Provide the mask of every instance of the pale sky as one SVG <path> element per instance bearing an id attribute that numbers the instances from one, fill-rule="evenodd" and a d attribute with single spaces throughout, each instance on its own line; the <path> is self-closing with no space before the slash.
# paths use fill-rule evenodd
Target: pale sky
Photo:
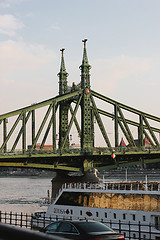
<path id="1" fill-rule="evenodd" d="M 0 114 L 20 108 L 53 97 L 58 94 L 58 79 L 57 75 L 60 67 L 60 48 L 65 48 L 65 59 L 66 69 L 69 74 L 68 82 L 71 84 L 74 80 L 77 84 L 80 80 L 80 73 L 79 66 L 81 65 L 83 48 L 82 39 L 87 38 L 87 50 L 89 62 L 92 67 L 91 72 L 91 88 L 96 91 L 102 94 L 120 102 L 160 117 L 159 101 L 160 102 L 160 22 L 160 0 L 83 0 L 79 1 L 71 0 L 0 0 L 0 103 Z"/>

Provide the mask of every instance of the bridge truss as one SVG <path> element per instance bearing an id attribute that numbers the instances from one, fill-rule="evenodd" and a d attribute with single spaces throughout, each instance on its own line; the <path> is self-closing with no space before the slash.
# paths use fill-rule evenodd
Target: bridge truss
<path id="1" fill-rule="evenodd" d="M 80 137 L 81 135 L 81 129 L 76 117 L 76 114 L 81 102 L 82 96 L 85 93 L 81 90 L 55 97 L 45 101 L 20 109 L 1 115 L 0 116 L 0 124 L 3 125 L 1 137 L 3 135 L 3 142 L 0 149 L 0 152 L 3 153 L 7 151 L 7 144 L 11 138 L 13 134 L 15 135 L 15 140 L 12 146 L 10 151 L 14 152 L 19 141 L 22 140 L 22 150 L 25 155 L 26 149 L 26 137 L 27 135 L 26 130 L 27 124 L 31 117 L 32 123 L 31 133 L 32 137 L 32 146 L 30 152 L 34 150 L 36 145 L 39 141 L 42 131 L 48 119 L 49 119 L 49 123 L 46 130 L 40 145 L 40 149 L 43 149 L 44 146 L 50 131 L 52 131 L 53 140 L 53 151 L 56 151 L 56 115 L 59 104 L 70 101 L 76 102 L 74 110 L 70 105 L 70 110 L 72 117 L 69 123 L 67 131 L 64 140 L 59 150 L 63 151 L 72 126 L 74 122 Z M 102 121 L 101 116 L 102 115 L 113 120 L 114 128 L 115 147 L 119 146 L 118 138 L 118 134 L 119 128 L 121 129 L 128 142 L 131 147 L 136 147 L 133 134 L 132 133 L 129 126 L 134 126 L 137 128 L 138 138 L 138 146 L 143 147 L 143 142 L 144 136 L 148 139 L 150 143 L 153 148 L 159 147 L 159 142 L 157 137 L 155 133 L 160 133 L 160 128 L 152 127 L 148 120 L 152 120 L 156 122 L 160 122 L 160 118 L 138 110 L 128 106 L 115 101 L 92 90 L 91 89 L 89 96 L 92 108 L 93 113 L 98 125 L 102 135 L 106 143 L 106 148 L 112 149 L 114 146 L 112 146 L 106 129 Z M 46 107 L 45 106 L 49 107 L 48 108 L 42 119 L 41 124 L 37 132 L 35 132 L 36 116 L 35 112 L 40 108 Z M 96 98 L 97 98 L 113 106 L 114 112 L 108 112 L 102 109 L 99 109 L 96 104 Z M 125 118 L 123 110 L 133 113 L 138 116 L 139 120 L 136 122 L 131 119 Z M 7 125 L 12 117 L 16 116 L 16 120 L 11 127 L 9 132 L 7 134 Z M 13 133 L 18 125 L 21 125 L 20 129 L 17 135 Z"/>
<path id="2" fill-rule="evenodd" d="M 106 150 L 113 153 L 113 150 L 120 149 L 119 144 L 120 141 L 119 136 L 120 131 L 129 147 L 133 149 L 144 149 L 144 139 L 146 138 L 149 143 L 149 148 L 159 150 L 160 145 L 158 137 L 160 136 L 160 127 L 159 129 L 160 118 L 136 109 L 109 98 L 92 90 L 90 86 L 90 69 L 91 67 L 88 62 L 86 47 L 86 38 L 84 41 L 84 46 L 82 64 L 80 67 L 81 73 L 81 82 L 76 85 L 73 83 L 72 87 L 69 87 L 67 81 L 68 73 L 66 72 L 64 60 L 64 49 L 61 50 L 62 54 L 60 71 L 58 75 L 59 79 L 59 95 L 53 98 L 7 113 L 0 115 L 0 133 L 1 139 L 0 154 L 3 155 L 8 152 L 15 153 L 19 145 L 21 146 L 21 150 L 23 155 L 29 154 L 30 158 L 35 151 L 37 143 L 40 143 L 40 150 L 44 150 L 43 149 L 49 136 L 52 136 L 52 141 L 51 145 L 53 146 L 52 153 L 62 155 L 68 151 L 69 151 L 69 138 L 71 130 L 74 124 L 80 139 L 80 151 L 81 155 L 93 155 L 95 148 L 95 122 L 96 122 L 104 142 Z M 112 119 L 114 141 L 110 141 L 109 130 L 105 124 L 106 119 Z M 46 108 L 46 110 L 41 117 L 36 118 L 37 110 Z M 30 137 L 30 149 L 27 148 L 27 141 L 29 135 Z M 56 143 L 57 135 L 57 131 L 59 131 L 58 142 L 58 150 Z M 97 106 L 100 100 L 104 108 Z M 40 120 L 40 124 L 38 127 L 36 122 Z M 133 135 L 132 128 L 133 126 L 135 130 Z M 135 141 L 135 137 L 137 139 L 138 145 Z M 128 117 L 130 113 L 132 116 Z"/>

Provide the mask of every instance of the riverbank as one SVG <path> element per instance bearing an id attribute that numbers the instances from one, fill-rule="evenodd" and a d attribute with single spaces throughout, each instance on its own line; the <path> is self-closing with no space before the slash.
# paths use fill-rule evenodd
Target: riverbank
<path id="1" fill-rule="evenodd" d="M 47 177 L 51 178 L 55 177 L 55 172 L 50 170 L 46 170 L 30 168 L 21 168 L 5 167 L 1 167 L 0 170 L 0 177 L 29 177 L 27 176 L 31 177 L 35 176 L 36 177 Z"/>
<path id="2" fill-rule="evenodd" d="M 148 181 L 156 181 L 160 182 L 160 169 L 149 169 L 131 168 L 125 168 L 121 169 L 109 169 L 111 170 L 106 169 L 98 171 L 98 177 L 102 179 L 105 178 L 106 181 L 133 181 L 146 181 L 146 176 Z M 35 177 L 48 178 L 52 179 L 56 176 L 56 172 L 52 170 L 46 170 L 30 168 L 25 168 L 1 167 L 0 170 L 0 177 Z"/>

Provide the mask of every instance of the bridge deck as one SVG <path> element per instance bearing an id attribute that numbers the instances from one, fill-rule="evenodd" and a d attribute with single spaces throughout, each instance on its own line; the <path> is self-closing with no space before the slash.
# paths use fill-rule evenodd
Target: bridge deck
<path id="1" fill-rule="evenodd" d="M 20 155 L 0 155 L 0 167 L 12 167 L 33 168 L 37 168 L 55 170 L 79 171 L 83 169 L 81 168 L 88 169 L 93 167 L 100 168 L 114 168 L 121 167 L 138 165 L 145 164 L 160 163 L 160 151 L 156 151 L 148 152 L 141 151 L 139 152 L 125 152 L 127 153 L 117 152 L 115 155 L 117 156 L 113 159 L 111 156 L 111 153 L 107 152 L 108 153 L 95 153 L 92 155 L 88 155 L 84 156 L 79 154 L 67 153 L 63 155 L 54 154 L 50 153 L 50 154 L 45 153 L 32 155 L 33 156 L 18 154 Z"/>

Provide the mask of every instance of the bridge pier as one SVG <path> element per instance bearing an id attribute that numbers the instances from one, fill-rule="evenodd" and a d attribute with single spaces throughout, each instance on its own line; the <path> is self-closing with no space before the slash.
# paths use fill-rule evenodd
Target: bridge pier
<path id="1" fill-rule="evenodd" d="M 83 174 L 79 172 L 73 173 L 75 172 L 58 171 L 56 172 L 56 176 L 51 180 L 52 184 L 52 196 L 51 194 L 52 199 L 56 199 L 55 198 L 63 184 L 68 183 L 82 183 L 86 182 L 93 183 L 98 183 L 102 181 L 97 175 L 97 169 L 94 169 L 94 168 L 87 171 Z"/>

